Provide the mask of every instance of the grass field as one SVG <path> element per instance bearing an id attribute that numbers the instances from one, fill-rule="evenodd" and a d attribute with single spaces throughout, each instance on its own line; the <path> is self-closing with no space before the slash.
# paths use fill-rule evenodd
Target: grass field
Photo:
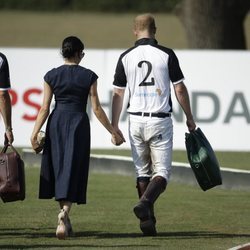
<path id="1" fill-rule="evenodd" d="M 165 192 L 158 201 L 155 208 L 158 221 L 157 223 L 158 237 L 142 237 L 138 226 L 138 222 L 132 212 L 132 208 L 137 201 L 135 185 L 133 177 L 113 175 L 90 174 L 88 194 L 88 204 L 84 206 L 73 206 L 71 217 L 75 233 L 75 237 L 61 242 L 55 238 L 55 230 L 57 223 L 57 215 L 59 211 L 56 203 L 52 200 L 37 200 L 39 168 L 27 168 L 26 170 L 27 196 L 25 201 L 4 204 L 0 203 L 1 214 L 0 227 L 0 249 L 119 249 L 138 249 L 197 250 L 224 250 L 237 245 L 250 242 L 250 201 L 248 192 L 232 191 L 221 190 L 216 188 L 206 192 L 201 191 L 200 188 L 171 183 Z"/>
<path id="2" fill-rule="evenodd" d="M 16 11 L 0 11 L 0 32 L 1 36 L 0 41 L 0 47 L 60 47 L 61 40 L 71 34 L 81 37 L 84 41 L 87 48 L 126 48 L 131 46 L 134 42 L 134 37 L 132 33 L 132 23 L 136 14 L 113 14 L 101 13 L 69 12 L 38 12 Z M 157 38 L 162 45 L 177 49 L 184 49 L 188 48 L 184 30 L 182 25 L 179 20 L 175 15 L 161 14 L 155 14 L 157 25 Z M 245 28 L 247 43 L 247 48 L 250 49 L 250 14 L 245 20 Z"/>
<path id="3" fill-rule="evenodd" d="M 217 150 L 216 155 L 221 167 L 233 168 L 237 169 L 250 170 L 250 152 L 230 152 L 218 151 Z M 129 150 L 118 150 L 92 149 L 92 153 L 95 154 L 120 155 L 125 156 L 131 156 L 131 151 Z M 188 163 L 186 151 L 178 150 L 174 150 L 173 153 L 173 161 L 177 162 L 181 162 Z"/>
<path id="4" fill-rule="evenodd" d="M 132 33 L 132 24 L 135 14 L 128 14 L 82 13 L 75 13 L 67 12 L 63 13 L 59 12 L 54 13 L 42 12 L 32 12 L 2 11 L 0 14 L 0 22 L 6 24 L 0 26 L 1 37 L 0 42 L 0 46 L 16 47 L 60 47 L 62 39 L 72 34 L 82 38 L 87 48 L 123 48 L 130 47 L 134 42 L 134 37 Z M 159 32 L 158 37 L 161 42 L 177 48 L 184 48 L 187 46 L 183 29 L 179 21 L 175 16 L 161 15 L 157 15 Z M 175 29 L 172 28 L 174 25 Z"/>

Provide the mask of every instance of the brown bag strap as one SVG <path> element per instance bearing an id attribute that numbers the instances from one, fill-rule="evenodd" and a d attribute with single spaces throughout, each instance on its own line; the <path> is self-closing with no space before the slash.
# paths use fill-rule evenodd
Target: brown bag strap
<path id="1" fill-rule="evenodd" d="M 1 151 L 1 153 L 6 153 L 6 152 L 8 148 L 9 146 L 13 152 L 14 151 L 18 156 L 19 154 L 12 144 L 9 144 L 9 143 L 5 145 L 4 146 Z"/>

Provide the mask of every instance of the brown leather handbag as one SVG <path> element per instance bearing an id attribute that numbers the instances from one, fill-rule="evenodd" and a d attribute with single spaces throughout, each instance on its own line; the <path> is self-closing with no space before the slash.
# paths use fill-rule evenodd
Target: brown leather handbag
<path id="1" fill-rule="evenodd" d="M 9 144 L 6 144 L 0 153 L 0 196 L 4 203 L 5 202 L 10 202 L 20 200 L 24 200 L 25 198 L 25 176 L 24 163 L 19 154 L 16 150 L 13 145 Z M 11 152 L 7 152 L 9 147 L 10 151 Z"/>

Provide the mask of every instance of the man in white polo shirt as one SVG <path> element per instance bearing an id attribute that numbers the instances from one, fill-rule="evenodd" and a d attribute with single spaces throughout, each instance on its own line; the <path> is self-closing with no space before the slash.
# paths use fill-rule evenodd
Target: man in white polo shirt
<path id="1" fill-rule="evenodd" d="M 117 64 L 113 85 L 114 85 L 112 107 L 112 124 L 116 130 L 123 136 L 118 125 L 123 103 L 125 88 L 128 88 L 129 102 L 127 110 L 129 114 L 129 135 L 137 180 L 137 188 L 140 201 L 134 208 L 134 213 L 140 221 L 140 226 L 141 230 L 145 236 L 152 236 L 156 235 L 156 222 L 153 205 L 159 196 L 166 188 L 171 172 L 173 133 L 173 128 L 171 116 L 172 110 L 172 105 L 170 87 L 170 82 L 172 82 L 176 97 L 182 108 L 186 116 L 186 123 L 189 131 L 194 130 L 196 126 L 191 111 L 188 92 L 183 82 L 184 78 L 183 74 L 180 68 L 178 60 L 173 50 L 159 45 L 155 38 L 156 28 L 154 18 L 151 14 L 144 14 L 136 17 L 134 23 L 134 33 L 136 37 L 135 46 L 125 51 L 120 57 Z"/>

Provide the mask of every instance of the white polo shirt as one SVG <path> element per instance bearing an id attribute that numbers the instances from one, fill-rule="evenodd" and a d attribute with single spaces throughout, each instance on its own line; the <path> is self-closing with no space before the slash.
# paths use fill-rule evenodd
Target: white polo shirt
<path id="1" fill-rule="evenodd" d="M 172 106 L 170 86 L 170 80 L 174 85 L 181 82 L 185 79 L 180 68 L 178 60 L 173 50 L 159 45 L 155 39 L 144 38 L 136 41 L 135 46 L 125 51 L 120 57 L 117 64 L 114 79 L 113 86 L 117 88 L 128 88 L 129 94 L 129 101 L 128 112 L 149 112 L 156 113 L 160 112 L 167 113 L 172 112 Z"/>

